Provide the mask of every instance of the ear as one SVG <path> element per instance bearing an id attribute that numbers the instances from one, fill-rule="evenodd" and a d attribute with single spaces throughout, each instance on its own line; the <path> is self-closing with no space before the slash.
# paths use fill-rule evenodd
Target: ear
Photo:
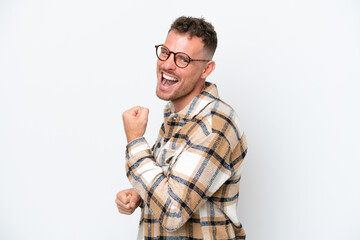
<path id="1" fill-rule="evenodd" d="M 202 71 L 201 77 L 202 79 L 206 79 L 213 71 L 215 68 L 215 62 L 213 61 L 209 61 L 209 63 L 208 61 L 203 69 L 203 73 Z"/>

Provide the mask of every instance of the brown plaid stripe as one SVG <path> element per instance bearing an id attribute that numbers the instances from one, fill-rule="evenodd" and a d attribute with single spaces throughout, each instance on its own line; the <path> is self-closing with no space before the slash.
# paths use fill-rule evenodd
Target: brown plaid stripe
<path id="1" fill-rule="evenodd" d="M 214 84 L 207 83 L 205 90 L 180 112 L 175 113 L 170 101 L 164 111 L 164 122 L 161 127 L 157 141 L 151 149 L 144 138 L 139 138 L 128 144 L 126 151 L 126 165 L 127 175 L 131 183 L 144 200 L 140 225 L 144 230 L 144 239 L 245 239 L 245 232 L 237 217 L 237 202 L 239 195 L 239 184 L 241 176 L 242 163 L 247 151 L 247 145 L 245 136 L 238 128 L 238 118 L 232 108 L 218 98 L 217 90 Z"/>

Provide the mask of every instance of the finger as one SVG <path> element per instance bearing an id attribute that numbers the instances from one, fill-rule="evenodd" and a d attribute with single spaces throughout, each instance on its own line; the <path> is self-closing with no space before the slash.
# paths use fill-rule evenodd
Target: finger
<path id="1" fill-rule="evenodd" d="M 136 106 L 130 109 L 130 110 L 133 115 L 136 116 L 140 114 L 142 110 L 142 107 L 140 106 Z"/>
<path id="2" fill-rule="evenodd" d="M 122 206 L 124 208 L 129 208 L 126 206 L 130 206 L 130 203 L 129 202 L 125 203 L 119 199 L 116 199 L 115 202 L 118 206 Z"/>
<path id="3" fill-rule="evenodd" d="M 126 117 L 135 117 L 139 114 L 140 110 L 141 107 L 139 106 L 135 106 L 137 107 L 133 107 L 123 112 L 123 118 Z"/>
<path id="4" fill-rule="evenodd" d="M 135 116 L 139 116 L 137 115 L 141 114 L 142 107 L 138 106 L 137 105 L 134 109 Z"/>
<path id="5" fill-rule="evenodd" d="M 117 205 L 118 210 L 120 213 L 127 214 L 132 214 L 135 210 L 137 208 L 134 208 L 130 207 L 130 204 L 125 205 L 121 203 L 120 203 L 118 204 Z"/>
<path id="6" fill-rule="evenodd" d="M 118 207 L 118 211 L 123 214 L 127 214 L 128 215 L 133 213 L 134 211 L 134 209 L 132 208 L 126 209 L 120 206 L 116 206 Z"/>
<path id="7" fill-rule="evenodd" d="M 131 210 L 131 208 L 130 203 L 126 204 L 121 203 L 123 202 L 117 201 L 116 202 L 117 208 L 120 210 L 127 211 Z"/>
<path id="8" fill-rule="evenodd" d="M 129 215 L 130 215 L 135 211 L 133 209 L 129 210 L 126 211 L 126 210 L 119 209 L 119 211 L 118 209 L 119 213 Z"/>
<path id="9" fill-rule="evenodd" d="M 123 203 L 125 204 L 129 203 L 131 195 L 130 194 L 127 190 L 122 190 L 124 191 L 120 191 L 117 195 L 117 199 Z"/>

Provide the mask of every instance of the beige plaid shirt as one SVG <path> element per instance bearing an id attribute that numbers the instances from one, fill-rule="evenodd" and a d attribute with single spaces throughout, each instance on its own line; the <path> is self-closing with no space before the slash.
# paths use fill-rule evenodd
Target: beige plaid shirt
<path id="1" fill-rule="evenodd" d="M 237 203 L 239 195 L 239 183 L 241 176 L 242 163 L 247 151 L 247 145 L 245 136 L 239 129 L 238 117 L 230 106 L 219 99 L 216 86 L 210 83 L 206 83 L 206 88 L 183 109 L 176 114 L 170 101 L 164 111 L 164 121 L 159 132 L 159 136 L 152 149 L 144 138 L 138 138 L 128 144 L 126 151 L 126 165 L 127 175 L 131 183 L 143 200 L 139 232 L 142 239 L 245 239 L 245 232 L 237 216 Z"/>

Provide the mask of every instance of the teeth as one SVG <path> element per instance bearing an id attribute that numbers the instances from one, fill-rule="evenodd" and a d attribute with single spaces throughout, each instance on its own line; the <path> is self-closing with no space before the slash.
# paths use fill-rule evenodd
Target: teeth
<path id="1" fill-rule="evenodd" d="M 163 74 L 163 78 L 167 80 L 174 81 L 178 81 L 176 79 L 170 76 Z M 164 83 L 164 80 L 163 81 Z"/>

